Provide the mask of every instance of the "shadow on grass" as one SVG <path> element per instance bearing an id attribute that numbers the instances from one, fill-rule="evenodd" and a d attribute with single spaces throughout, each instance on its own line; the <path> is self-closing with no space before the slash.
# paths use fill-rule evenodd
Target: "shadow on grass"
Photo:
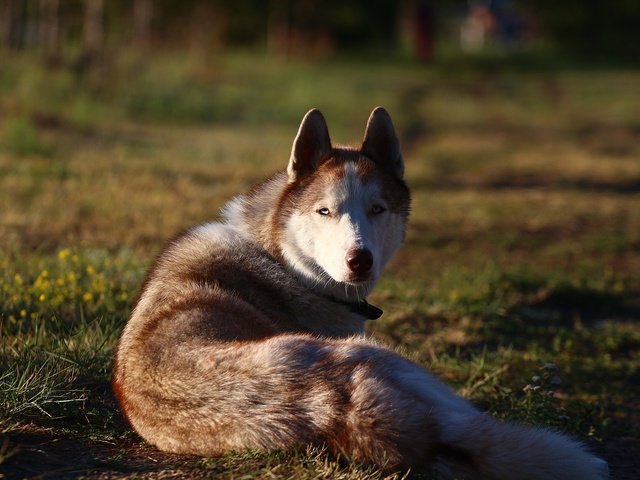
<path id="1" fill-rule="evenodd" d="M 436 66 L 447 72 L 464 71 L 474 71 L 486 73 L 493 73 L 506 71 L 529 72 L 548 72 L 577 71 L 592 72 L 616 70 L 637 70 L 640 66 L 636 55 L 616 51 L 615 55 L 610 52 L 594 52 L 590 49 L 589 53 L 567 53 L 542 49 L 534 49 L 511 52 L 506 52 L 498 50 L 492 50 L 471 56 L 467 55 L 451 54 L 440 55 L 437 59 Z"/>
<path id="2" fill-rule="evenodd" d="M 170 478 L 211 478 L 222 471 L 209 468 L 203 469 L 197 466 L 199 458 L 191 456 L 168 454 L 138 440 L 122 439 L 110 442 L 85 438 L 76 438 L 70 435 L 65 435 L 56 430 L 33 427 L 9 434 L 9 448 L 13 450 L 13 454 L 1 467 L 6 478 L 71 479 L 82 478 L 151 478 L 168 469 L 174 475 Z"/>
<path id="3" fill-rule="evenodd" d="M 453 190 L 457 191 L 465 189 L 482 190 L 506 190 L 553 189 L 583 191 L 598 193 L 608 193 L 626 195 L 636 194 L 640 192 L 640 178 L 633 177 L 611 181 L 603 179 L 585 178 L 572 178 L 568 179 L 558 178 L 551 178 L 533 173 L 522 173 L 516 174 L 509 172 L 502 175 L 494 174 L 487 178 L 478 177 L 474 180 L 463 180 L 449 178 L 427 179 L 415 179 L 411 181 L 412 187 L 419 190 L 423 189 L 436 190 Z"/>
<path id="4" fill-rule="evenodd" d="M 514 305 L 501 315 L 491 314 L 483 319 L 480 335 L 488 346 L 509 345 L 518 350 L 526 351 L 531 348 L 540 348 L 554 355 L 581 356 L 585 358 L 599 358 L 612 355 L 625 357 L 633 354 L 640 346 L 637 336 L 627 334 L 624 324 L 636 324 L 640 319 L 640 306 L 638 292 L 613 293 L 592 288 L 567 285 L 560 285 L 533 299 L 525 300 Z"/>
<path id="5" fill-rule="evenodd" d="M 166 454 L 147 444 L 134 434 L 120 413 L 108 382 L 91 378 L 79 379 L 74 385 L 87 388 L 87 399 L 82 409 L 77 409 L 74 416 L 39 416 L 29 423 L 28 418 L 21 419 L 22 426 L 5 435 L 10 454 L 2 464 L 2 472 L 9 478 L 66 479 L 85 478 L 125 478 L 152 475 L 165 470 L 180 471 L 183 475 L 175 478 L 200 478 L 203 474 L 191 475 L 197 457 Z"/>
<path id="6" fill-rule="evenodd" d="M 588 288 L 583 288 L 566 285 L 561 285 L 547 294 L 542 300 L 524 305 L 518 306 L 516 311 L 526 320 L 541 323 L 554 323 L 564 325 L 573 325 L 576 318 L 579 318 L 581 322 L 592 323 L 610 317 L 628 320 L 640 320 L 640 303 L 632 301 L 638 297 L 638 293 L 619 294 Z"/>

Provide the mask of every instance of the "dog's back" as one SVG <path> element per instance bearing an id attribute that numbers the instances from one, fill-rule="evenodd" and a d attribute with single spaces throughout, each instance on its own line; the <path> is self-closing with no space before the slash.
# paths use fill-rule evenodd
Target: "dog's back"
<path id="1" fill-rule="evenodd" d="M 382 268 L 402 242 L 409 205 L 398 141 L 387 113 L 378 108 L 371 115 L 361 150 L 331 148 L 325 122 L 317 110 L 307 114 L 297 135 L 288 169 L 227 205 L 225 222 L 198 226 L 171 242 L 155 263 L 120 341 L 113 385 L 129 423 L 147 440 L 165 451 L 211 455 L 249 448 L 284 449 L 323 444 L 333 453 L 387 468 L 427 465 L 441 459 L 456 467 L 456 473 L 471 471 L 470 478 L 518 479 L 603 478 L 607 464 L 585 453 L 581 446 L 565 437 L 543 430 L 502 424 L 481 413 L 416 364 L 362 337 L 364 321 L 380 314 L 363 300 L 377 280 Z"/>

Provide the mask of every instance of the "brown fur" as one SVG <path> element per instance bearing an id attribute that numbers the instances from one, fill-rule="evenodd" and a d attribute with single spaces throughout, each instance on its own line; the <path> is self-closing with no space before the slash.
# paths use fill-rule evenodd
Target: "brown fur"
<path id="1" fill-rule="evenodd" d="M 356 234 L 366 228 L 375 236 L 373 260 L 382 266 L 402 240 L 410 203 L 398 142 L 387 112 L 376 108 L 370 118 L 361 149 L 331 148 L 324 118 L 316 110 L 306 114 L 293 147 L 289 168 L 231 202 L 226 210 L 226 222 L 199 225 L 172 241 L 156 260 L 118 346 L 113 386 L 122 410 L 134 429 L 145 439 L 165 451 L 211 456 L 242 449 L 286 449 L 323 444 L 336 455 L 391 469 L 430 464 L 438 458 L 461 466 L 459 472 L 474 471 L 468 478 L 514 479 L 567 478 L 599 479 L 602 466 L 569 439 L 549 432 L 500 424 L 482 414 L 417 365 L 362 336 L 365 318 L 353 305 L 359 298 L 360 287 L 322 273 L 316 280 L 305 269 L 306 253 L 294 258 L 291 253 L 308 247 L 292 238 L 292 225 L 307 229 L 353 223 L 348 232 L 354 242 L 365 242 Z M 317 210 L 326 201 L 336 203 L 338 208 L 321 218 Z M 343 248 L 340 238 L 327 237 L 326 250 Z M 371 210 L 368 196 L 387 207 L 383 214 Z M 336 184 L 335 198 L 326 196 Z M 362 197 L 363 204 L 345 201 Z M 370 278 L 366 292 L 378 278 Z M 342 212 L 345 205 L 356 210 Z"/>

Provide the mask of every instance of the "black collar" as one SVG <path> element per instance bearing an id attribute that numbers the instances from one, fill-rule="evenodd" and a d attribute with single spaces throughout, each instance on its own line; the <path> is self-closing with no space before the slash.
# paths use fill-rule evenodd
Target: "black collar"
<path id="1" fill-rule="evenodd" d="M 369 320 L 374 320 L 379 318 L 383 314 L 383 310 L 370 304 L 365 300 L 363 299 L 357 302 L 351 302 L 339 300 L 333 300 L 348 307 L 351 312 L 358 314 L 364 317 Z"/>

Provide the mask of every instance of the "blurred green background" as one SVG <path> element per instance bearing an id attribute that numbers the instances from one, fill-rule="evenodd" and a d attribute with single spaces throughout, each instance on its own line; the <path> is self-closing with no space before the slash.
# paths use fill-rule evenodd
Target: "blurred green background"
<path id="1" fill-rule="evenodd" d="M 611 463 L 612 479 L 640 478 L 640 88 L 640 3 L 631 0 L 610 2 L 546 1 L 334 1 L 4 0 L 0 2 L 0 473 L 9 478 L 97 478 L 234 476 L 252 478 L 383 478 L 385 473 L 336 463 L 317 452 L 240 453 L 219 459 L 197 459 L 161 454 L 132 434 L 120 416 L 109 386 L 113 349 L 151 261 L 169 237 L 196 223 L 214 219 L 224 202 L 285 165 L 300 118 L 313 106 L 324 111 L 335 144 L 359 143 L 370 111 L 378 104 L 387 107 L 400 134 L 414 200 L 406 243 L 371 298 L 386 314 L 368 327 L 371 334 L 434 371 L 482 408 L 500 418 L 552 427 L 578 437 Z M 436 472 L 412 472 L 415 478 L 438 478 Z"/>

